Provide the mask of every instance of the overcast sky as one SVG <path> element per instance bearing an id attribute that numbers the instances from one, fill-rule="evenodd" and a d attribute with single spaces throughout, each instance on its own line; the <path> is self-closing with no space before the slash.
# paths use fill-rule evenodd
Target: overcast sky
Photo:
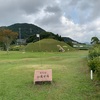
<path id="1" fill-rule="evenodd" d="M 90 42 L 91 38 L 91 37 L 96 36 L 100 39 L 100 0 L 0 0 L 0 26 L 7 26 L 16 23 L 31 23 L 39 26 L 47 31 L 53 32 L 62 36 L 63 37 L 71 37 L 71 38 L 80 42 Z"/>

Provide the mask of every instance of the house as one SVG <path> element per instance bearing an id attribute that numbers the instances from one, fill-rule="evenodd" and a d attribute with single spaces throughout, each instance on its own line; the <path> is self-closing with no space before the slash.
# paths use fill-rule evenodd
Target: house
<path id="1" fill-rule="evenodd" d="M 26 39 L 17 39 L 16 42 L 18 45 L 22 44 L 26 44 Z"/>

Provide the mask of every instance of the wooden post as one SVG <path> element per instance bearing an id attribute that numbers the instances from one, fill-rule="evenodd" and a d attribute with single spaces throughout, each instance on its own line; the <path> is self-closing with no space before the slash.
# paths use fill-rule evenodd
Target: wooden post
<path id="1" fill-rule="evenodd" d="M 90 75 L 92 81 L 93 79 L 93 71 L 91 69 Z"/>

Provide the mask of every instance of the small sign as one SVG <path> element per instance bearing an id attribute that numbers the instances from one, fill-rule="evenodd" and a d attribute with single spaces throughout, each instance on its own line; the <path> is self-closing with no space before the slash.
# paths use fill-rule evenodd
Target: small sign
<path id="1" fill-rule="evenodd" d="M 40 35 L 38 34 L 35 35 L 38 37 L 40 37 Z"/>
<path id="2" fill-rule="evenodd" d="M 34 77 L 34 84 L 44 82 L 52 82 L 52 69 L 47 69 L 49 70 L 35 70 Z"/>

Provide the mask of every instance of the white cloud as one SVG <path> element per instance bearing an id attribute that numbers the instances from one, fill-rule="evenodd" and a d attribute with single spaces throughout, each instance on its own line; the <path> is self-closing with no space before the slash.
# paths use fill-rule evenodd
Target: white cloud
<path id="1" fill-rule="evenodd" d="M 4 0 L 0 0 L 0 24 L 1 26 L 5 25 L 9 25 L 20 22 L 31 23 L 35 24 L 48 31 L 55 32 L 53 33 L 59 34 L 62 36 L 68 36 L 78 41 L 83 42 L 88 41 L 90 42 L 92 36 L 98 36 L 100 39 L 100 15 L 99 11 L 100 5 L 100 0 L 61 0 L 8 0 L 5 2 Z"/>

